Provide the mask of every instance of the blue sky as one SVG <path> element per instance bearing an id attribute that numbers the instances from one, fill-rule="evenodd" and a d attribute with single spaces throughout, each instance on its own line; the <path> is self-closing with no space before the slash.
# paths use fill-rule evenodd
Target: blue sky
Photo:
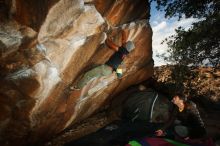
<path id="1" fill-rule="evenodd" d="M 152 3 L 151 6 L 151 14 L 150 23 L 153 30 L 153 40 L 152 44 L 153 50 L 153 57 L 155 64 L 155 66 L 159 66 L 167 64 L 162 58 L 156 57 L 156 55 L 159 55 L 164 54 L 169 55 L 167 52 L 167 45 L 165 44 L 161 44 L 162 40 L 163 40 L 167 37 L 170 36 L 175 33 L 175 29 L 179 27 L 180 26 L 184 27 L 186 29 L 190 28 L 192 23 L 198 21 L 197 19 L 193 18 L 187 18 L 189 19 L 183 18 L 179 21 L 178 22 L 178 18 L 174 18 L 168 19 L 164 18 L 164 12 L 156 10 L 155 5 L 155 3 Z"/>

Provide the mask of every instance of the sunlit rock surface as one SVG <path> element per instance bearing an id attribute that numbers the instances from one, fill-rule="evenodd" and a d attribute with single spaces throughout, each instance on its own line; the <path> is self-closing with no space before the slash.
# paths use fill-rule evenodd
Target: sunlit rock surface
<path id="1" fill-rule="evenodd" d="M 194 67 L 174 66 L 163 66 L 159 67 L 156 67 L 155 70 L 154 74 L 156 79 L 158 83 L 163 83 L 163 86 L 157 87 L 168 92 L 172 92 L 180 90 L 184 92 L 187 96 L 192 99 L 199 100 L 199 97 L 200 98 L 204 99 L 199 101 L 201 102 L 205 102 L 203 103 L 207 108 L 215 108 L 220 109 L 219 104 L 220 106 L 220 70 L 219 68 L 205 67 Z M 169 91 L 165 89 L 169 87 Z M 214 105 L 210 107 L 209 106 L 210 104 Z M 171 86 L 171 85 L 175 85 L 176 86 Z M 179 89 L 176 87 L 180 87 Z"/>
<path id="2" fill-rule="evenodd" d="M 147 1 L 143 0 L 110 0 L 106 1 L 102 0 L 53 0 L 49 1 L 45 0 L 33 1 L 4 0 L 0 2 L 1 13 L 0 30 L 0 139 L 1 145 L 24 145 L 39 144 L 49 139 L 54 135 L 61 132 L 70 126 L 88 117 L 109 102 L 110 99 L 130 85 L 135 84 L 151 77 L 153 73 L 152 50 L 152 31 L 148 21 L 149 17 L 149 5 Z M 128 35 L 128 40 L 134 41 L 136 48 L 133 52 L 128 55 L 124 62 L 126 70 L 121 79 L 118 79 L 114 73 L 107 78 L 103 87 L 82 99 L 72 95 L 72 87 L 81 75 L 96 65 L 104 64 L 114 52 L 104 44 L 106 34 L 113 37 L 116 44 L 121 45 L 121 29 L 124 29 Z"/>

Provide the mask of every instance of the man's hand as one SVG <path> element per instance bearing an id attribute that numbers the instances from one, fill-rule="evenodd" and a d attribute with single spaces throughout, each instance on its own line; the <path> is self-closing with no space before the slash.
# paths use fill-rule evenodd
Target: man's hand
<path id="1" fill-rule="evenodd" d="M 166 134 L 162 131 L 164 130 L 158 129 L 160 130 L 155 131 L 155 135 L 158 136 L 164 136 Z"/>
<path id="2" fill-rule="evenodd" d="M 185 137 L 184 140 L 189 140 L 190 138 L 189 137 Z"/>

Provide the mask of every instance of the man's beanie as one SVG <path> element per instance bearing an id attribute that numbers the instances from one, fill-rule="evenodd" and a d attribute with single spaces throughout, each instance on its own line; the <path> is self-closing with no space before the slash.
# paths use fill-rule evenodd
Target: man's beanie
<path id="1" fill-rule="evenodd" d="M 135 47 L 134 43 L 132 41 L 128 41 L 127 43 L 126 41 L 125 48 L 126 48 L 128 52 L 131 52 Z"/>

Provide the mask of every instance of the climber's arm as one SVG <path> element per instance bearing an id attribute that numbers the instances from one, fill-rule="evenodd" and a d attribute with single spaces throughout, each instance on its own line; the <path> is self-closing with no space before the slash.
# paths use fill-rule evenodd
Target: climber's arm
<path id="1" fill-rule="evenodd" d="M 106 45 L 110 48 L 116 51 L 118 51 L 120 46 L 117 45 L 113 43 L 113 41 L 109 38 L 107 38 L 106 41 Z"/>
<path id="2" fill-rule="evenodd" d="M 124 45 L 126 43 L 127 39 L 127 34 L 125 30 L 121 30 L 122 32 L 121 31 L 122 39 L 122 45 Z"/>

